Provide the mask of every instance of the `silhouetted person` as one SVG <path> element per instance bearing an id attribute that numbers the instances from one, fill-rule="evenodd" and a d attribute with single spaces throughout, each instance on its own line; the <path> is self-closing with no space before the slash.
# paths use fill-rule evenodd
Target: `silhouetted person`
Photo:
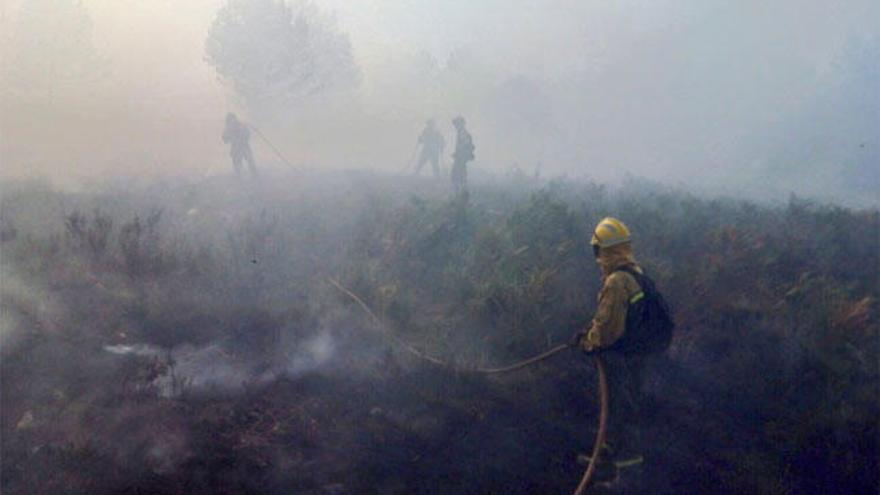
<path id="1" fill-rule="evenodd" d="M 440 178 L 440 157 L 445 147 L 445 140 L 443 136 L 437 129 L 434 120 L 430 119 L 426 123 L 425 127 L 418 139 L 418 144 L 421 146 L 421 150 L 414 174 L 418 175 L 426 162 L 430 161 L 432 166 L 433 173 L 435 178 Z"/>
<path id="2" fill-rule="evenodd" d="M 467 182 L 467 171 L 466 167 L 467 163 L 475 158 L 474 152 L 475 148 L 471 135 L 465 128 L 465 121 L 463 117 L 457 116 L 452 122 L 456 129 L 456 144 L 453 156 L 453 163 L 451 171 L 451 177 L 454 193 L 461 193 L 466 190 Z"/>
<path id="3" fill-rule="evenodd" d="M 252 152 L 249 143 L 250 135 L 250 131 L 247 126 L 243 123 L 232 113 L 228 113 L 226 117 L 226 122 L 224 131 L 222 137 L 223 142 L 230 144 L 230 154 L 236 174 L 241 175 L 242 161 L 247 161 L 251 174 L 255 177 L 257 172 Z"/>

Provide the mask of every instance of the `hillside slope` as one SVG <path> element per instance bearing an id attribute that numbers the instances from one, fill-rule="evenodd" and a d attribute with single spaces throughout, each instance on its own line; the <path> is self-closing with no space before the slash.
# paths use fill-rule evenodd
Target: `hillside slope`
<path id="1" fill-rule="evenodd" d="M 792 200 L 783 208 L 629 185 L 618 190 L 591 183 L 531 183 L 516 178 L 474 187 L 466 204 L 431 182 L 351 172 L 274 179 L 245 186 L 217 178 L 198 184 L 163 184 L 64 194 L 39 185 L 4 186 L 2 201 L 2 327 L 0 357 L 2 491 L 9 494 L 72 493 L 569 493 L 583 470 L 574 460 L 592 444 L 596 419 L 595 374 L 589 359 L 573 351 L 515 374 L 488 377 L 452 371 L 415 358 L 383 336 L 361 309 L 327 281 L 332 277 L 364 299 L 400 340 L 461 366 L 508 364 L 561 343 L 589 320 L 601 279 L 587 245 L 591 227 L 606 214 L 622 218 L 634 233 L 636 254 L 671 302 L 679 325 L 672 350 L 650 369 L 646 483 L 652 493 L 870 493 L 878 487 L 878 271 L 880 260 L 880 214 Z"/>

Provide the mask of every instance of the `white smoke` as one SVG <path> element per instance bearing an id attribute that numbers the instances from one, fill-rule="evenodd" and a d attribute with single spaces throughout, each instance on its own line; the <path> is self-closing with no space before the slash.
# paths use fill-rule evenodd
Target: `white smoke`
<path id="1" fill-rule="evenodd" d="M 163 372 L 149 384 L 159 396 L 168 398 L 178 396 L 186 392 L 201 392 L 205 391 L 238 392 L 251 385 L 268 383 L 282 377 L 292 378 L 317 371 L 335 356 L 336 345 L 330 333 L 324 332 L 296 344 L 280 364 L 267 370 L 259 370 L 257 364 L 246 361 L 226 351 L 220 344 L 214 343 L 200 347 L 187 344 L 175 347 L 171 352 L 156 346 L 141 343 L 106 345 L 102 348 L 107 352 L 118 355 L 128 355 L 160 359 L 163 364 Z"/>
<path id="2" fill-rule="evenodd" d="M 286 370 L 286 374 L 291 377 L 316 369 L 328 362 L 334 356 L 336 347 L 333 339 L 328 333 L 324 332 L 304 342 L 300 349 L 294 353 L 290 359 Z"/>
<path id="3" fill-rule="evenodd" d="M 131 345 L 119 344 L 117 345 L 107 345 L 103 346 L 104 350 L 113 354 L 122 355 L 132 355 L 146 357 L 159 356 L 163 354 L 163 350 L 158 347 L 146 344 L 133 344 Z"/>

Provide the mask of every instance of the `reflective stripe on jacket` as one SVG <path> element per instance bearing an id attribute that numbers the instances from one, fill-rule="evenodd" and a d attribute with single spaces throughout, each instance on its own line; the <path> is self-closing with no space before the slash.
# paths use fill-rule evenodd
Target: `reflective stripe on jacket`
<path id="1" fill-rule="evenodd" d="M 598 298 L 598 308 L 592 321 L 591 328 L 587 335 L 585 344 L 590 348 L 599 347 L 608 347 L 612 345 L 624 334 L 625 330 L 627 311 L 630 300 L 641 294 L 641 289 L 633 276 L 626 272 L 618 271 L 606 277 Z"/>
<path id="2" fill-rule="evenodd" d="M 630 274 L 617 269 L 626 266 L 632 266 L 638 273 L 642 272 L 633 255 L 630 243 L 626 243 L 611 247 L 602 249 L 597 259 L 604 276 L 603 286 L 598 296 L 598 306 L 589 330 L 581 343 L 586 350 L 608 347 L 614 344 L 625 333 L 627 311 L 630 300 L 642 292 L 635 278 Z"/>

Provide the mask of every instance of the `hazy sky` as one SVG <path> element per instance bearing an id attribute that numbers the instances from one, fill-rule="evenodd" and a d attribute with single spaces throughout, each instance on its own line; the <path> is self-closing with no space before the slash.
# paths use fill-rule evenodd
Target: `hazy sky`
<path id="1" fill-rule="evenodd" d="M 723 182 L 725 175 L 716 170 L 735 167 L 756 175 L 778 157 L 769 140 L 799 140 L 788 123 L 815 113 L 811 109 L 833 83 L 841 55 L 858 42 L 878 45 L 880 2 L 869 0 L 835 2 L 806 0 L 756 1 L 528 1 L 327 0 L 312 2 L 348 34 L 363 76 L 356 103 L 326 111 L 304 110 L 281 128 L 268 123 L 266 131 L 292 159 L 325 166 L 401 168 L 424 119 L 436 115 L 447 128 L 449 118 L 460 113 L 468 117 L 477 145 L 477 165 L 498 170 L 543 161 L 547 170 L 611 178 L 627 172 L 673 181 Z M 206 36 L 222 0 L 82 0 L 94 55 L 86 70 L 43 85 L 5 77 L 2 81 L 2 140 L 0 154 L 5 174 L 81 179 L 110 174 L 209 174 L 229 171 L 226 154 L 218 137 L 226 110 L 246 112 L 204 62 Z M 76 4 L 71 0 L 2 0 L 3 63 L 6 73 L 27 72 L 36 58 L 56 71 L 64 69 L 67 46 L 52 43 L 52 15 L 26 21 L 24 5 Z M 429 59 L 441 82 L 426 90 L 416 68 Z M 880 130 L 870 119 L 855 132 L 860 143 Z M 271 160 L 266 149 L 255 149 L 267 163 Z"/>

